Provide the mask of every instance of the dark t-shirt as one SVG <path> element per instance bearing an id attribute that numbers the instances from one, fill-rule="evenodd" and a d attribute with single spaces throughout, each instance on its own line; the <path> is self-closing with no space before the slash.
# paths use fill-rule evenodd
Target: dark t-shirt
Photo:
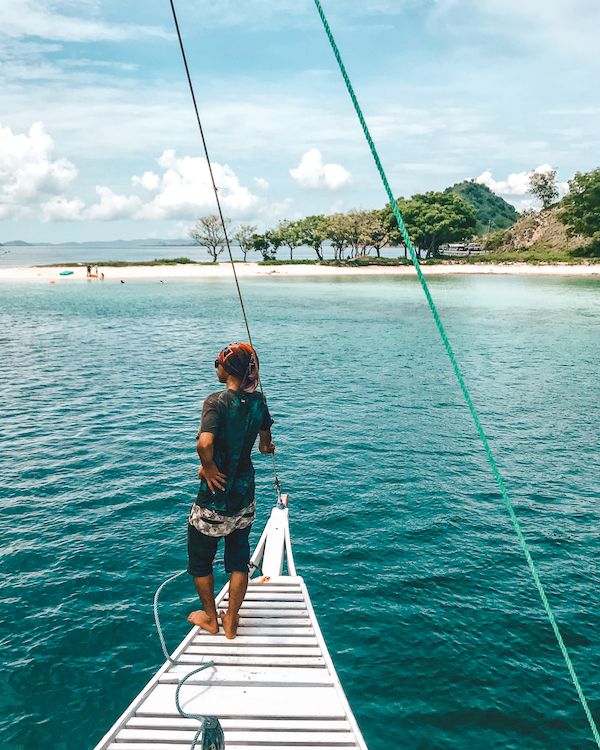
<path id="1" fill-rule="evenodd" d="M 261 392 L 248 393 L 239 391 L 223 390 L 209 395 L 204 401 L 199 432 L 209 432 L 214 434 L 214 461 L 220 471 L 226 475 L 226 489 L 212 494 L 202 479 L 196 503 L 225 515 L 233 515 L 249 505 L 254 500 L 254 469 L 251 459 L 251 452 L 259 431 L 269 430 L 273 422 Z"/>

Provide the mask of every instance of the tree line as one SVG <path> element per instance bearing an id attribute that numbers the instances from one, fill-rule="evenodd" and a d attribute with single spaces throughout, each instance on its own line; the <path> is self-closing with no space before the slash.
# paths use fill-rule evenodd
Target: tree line
<path id="1" fill-rule="evenodd" d="M 356 210 L 328 215 L 315 215 L 296 220 L 283 219 L 274 227 L 259 233 L 255 225 L 242 224 L 232 228 L 230 219 L 225 219 L 226 232 L 240 248 L 245 262 L 249 253 L 258 253 L 265 260 L 275 260 L 282 251 L 293 261 L 295 249 L 305 246 L 313 249 L 317 260 L 325 260 L 326 251 L 335 260 L 353 259 L 374 254 L 379 258 L 383 248 L 397 248 L 406 256 L 406 250 L 390 204 L 381 209 L 369 210 Z M 437 256 L 440 244 L 470 240 L 476 235 L 477 213 L 473 205 L 455 193 L 430 191 L 407 199 L 399 198 L 397 203 L 407 225 L 414 246 L 428 257 Z M 569 183 L 569 193 L 560 202 L 560 217 L 572 235 L 576 233 L 590 238 L 595 247 L 600 246 L 600 168 L 587 173 L 577 173 Z M 215 263 L 226 247 L 226 238 L 219 216 L 209 215 L 200 218 L 189 234 L 196 243 L 206 248 Z M 556 184 L 556 170 L 541 173 L 532 171 L 530 175 L 530 192 L 541 200 L 544 210 L 555 205 L 559 194 Z"/>
<path id="2" fill-rule="evenodd" d="M 225 219 L 227 233 L 239 247 L 245 262 L 249 253 L 259 253 L 264 260 L 275 260 L 281 250 L 293 261 L 295 249 L 305 246 L 313 249 L 317 260 L 324 260 L 327 251 L 334 260 L 352 259 L 373 254 L 380 258 L 382 249 L 388 247 L 398 248 L 406 254 L 406 250 L 390 204 L 382 209 L 368 210 L 356 210 L 328 215 L 315 215 L 296 220 L 283 219 L 274 227 L 259 233 L 255 225 L 243 224 L 232 228 L 231 220 Z M 476 230 L 476 214 L 470 203 L 451 193 L 429 192 L 416 195 L 409 199 L 399 198 L 397 203 L 410 229 L 413 244 L 428 255 L 435 255 L 440 244 L 471 238 Z M 194 242 L 206 249 L 215 263 L 226 247 L 226 239 L 220 219 L 217 215 L 208 215 L 200 218 L 189 233 Z"/>

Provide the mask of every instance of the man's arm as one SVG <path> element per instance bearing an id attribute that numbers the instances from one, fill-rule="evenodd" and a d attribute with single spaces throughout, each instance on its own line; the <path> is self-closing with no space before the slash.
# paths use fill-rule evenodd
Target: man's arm
<path id="1" fill-rule="evenodd" d="M 260 453 L 265 454 L 273 454 L 275 451 L 275 446 L 272 442 L 272 437 L 270 429 L 262 431 L 264 430 L 259 431 L 259 449 Z"/>
<path id="2" fill-rule="evenodd" d="M 198 478 L 206 480 L 209 490 L 214 494 L 217 489 L 223 491 L 225 488 L 226 477 L 218 468 L 214 462 L 214 434 L 210 432 L 201 432 L 198 438 L 196 446 L 201 463 L 201 467 L 198 473 Z"/>

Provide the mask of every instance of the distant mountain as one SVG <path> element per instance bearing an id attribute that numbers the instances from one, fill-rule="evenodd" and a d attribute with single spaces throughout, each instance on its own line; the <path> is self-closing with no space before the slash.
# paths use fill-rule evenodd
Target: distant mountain
<path id="1" fill-rule="evenodd" d="M 52 243 L 47 242 L 31 243 L 20 240 L 15 240 L 2 243 L 4 246 L 21 247 L 46 246 L 55 247 L 66 247 L 83 246 L 95 248 L 146 247 L 169 247 L 190 246 L 196 244 L 190 239 L 181 238 L 176 240 L 166 239 L 149 239 L 127 240 L 99 241 L 95 241 Z"/>
<path id="2" fill-rule="evenodd" d="M 473 206 L 476 212 L 477 222 L 476 232 L 481 235 L 491 231 L 507 229 L 517 221 L 519 214 L 514 207 L 502 198 L 491 191 L 488 187 L 473 180 L 468 180 L 455 184 L 444 192 L 451 192 L 460 197 Z"/>
<path id="3" fill-rule="evenodd" d="M 109 241 L 93 241 L 75 242 L 57 243 L 53 246 L 63 247 L 72 246 L 83 246 L 95 248 L 128 247 L 162 247 L 185 246 L 190 246 L 196 244 L 190 239 L 185 239 L 181 238 L 176 240 L 158 239 L 117 240 Z"/>

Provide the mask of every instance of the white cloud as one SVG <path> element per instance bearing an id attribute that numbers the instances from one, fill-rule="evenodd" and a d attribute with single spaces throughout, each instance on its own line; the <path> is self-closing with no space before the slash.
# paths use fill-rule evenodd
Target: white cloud
<path id="1" fill-rule="evenodd" d="M 483 171 L 482 154 L 494 154 L 491 179 L 507 182 L 508 168 L 550 161 L 560 163 L 565 175 L 592 166 L 595 107 L 584 100 L 592 78 L 578 63 L 564 66 L 565 76 L 577 68 L 577 86 L 570 88 L 559 81 L 553 98 L 532 74 L 535 65 L 523 67 L 521 77 L 513 71 L 523 61 L 520 50 L 538 51 L 552 19 L 567 0 L 557 0 L 541 14 L 539 24 L 515 21 L 521 12 L 531 20 L 540 10 L 541 0 L 525 3 L 514 0 L 455 0 L 440 25 L 445 41 L 439 46 L 435 37 L 428 37 L 434 57 L 419 58 L 417 77 L 395 81 L 392 97 L 382 71 L 394 63 L 397 52 L 393 46 L 373 62 L 361 87 L 361 102 L 395 192 L 403 195 L 439 188 Z M 79 198 L 95 205 L 94 185 L 105 185 L 125 199 L 137 194 L 143 207 L 125 203 L 137 218 L 166 217 L 161 233 L 177 221 L 172 215 L 197 217 L 196 203 L 207 213 L 215 210 L 210 197 L 182 201 L 183 186 L 162 187 L 164 170 L 151 161 L 167 147 L 176 145 L 179 155 L 200 153 L 187 91 L 168 65 L 136 70 L 124 66 L 121 46 L 103 44 L 102 60 L 94 61 L 86 45 L 67 47 L 64 40 L 99 30 L 85 24 L 100 23 L 102 35 L 114 24 L 132 23 L 132 13 L 98 0 L 27 0 L 27 5 L 43 15 L 54 42 L 20 36 L 0 38 L 0 88 L 5 122 L 16 132 L 26 132 L 33 120 L 41 116 L 61 155 L 68 156 L 82 171 L 76 190 L 64 190 L 62 204 L 49 200 L 44 216 L 77 216 Z M 342 194 L 346 205 L 376 205 L 382 198 L 375 170 L 326 45 L 305 70 L 302 60 L 284 72 L 246 66 L 239 74 L 227 67 L 206 77 L 202 108 L 212 152 L 222 165 L 229 159 L 239 181 L 257 201 L 244 218 L 255 223 L 266 214 L 267 196 L 277 203 L 290 193 L 297 197 L 293 209 L 316 214 Z M 197 27 L 189 22 L 211 13 L 215 24 L 230 22 L 232 13 L 242 14 L 240 34 L 249 22 L 292 25 L 300 19 L 315 24 L 314 8 L 289 0 L 274 4 L 269 0 L 226 0 L 216 5 L 200 0 L 189 6 L 188 31 L 193 36 Z M 353 175 L 352 187 L 334 192 L 292 192 L 287 172 L 316 144 L 324 155 L 324 161 L 339 163 Z M 327 0 L 335 29 L 340 26 L 341 14 L 348 6 L 348 23 L 355 23 L 365 9 L 417 6 L 416 0 Z M 555 115 L 587 116 L 581 134 L 558 141 L 549 127 L 539 131 L 540 107 L 556 107 Z M 29 33 L 22 0 L 0 3 L 0 33 Z M 498 96 L 498 78 L 513 80 L 514 117 L 504 116 Z M 539 67 L 564 52 L 560 40 L 535 58 Z M 352 30 L 347 52 L 349 68 L 362 69 Z M 140 64 L 149 49 L 144 43 L 127 50 L 127 59 Z M 436 77 L 437 47 L 448 64 L 448 76 Z M 420 22 L 440 0 L 430 0 L 416 19 Z M 169 25 L 167 17 L 153 15 L 144 23 Z M 534 136 L 547 138 L 547 145 L 532 147 L 529 142 Z M 572 0 L 578 19 L 585 0 Z M 267 177 L 271 184 L 267 194 L 259 181 Z M 535 95 L 521 94 L 525 82 Z M 7 44 L 11 45 L 8 70 L 5 60 Z M 143 232 L 139 220 L 129 231 Z M 82 227 L 73 227 L 73 236 L 87 231 Z M 74 27 L 74 14 L 86 22 Z M 120 27 L 120 34 L 132 32 L 133 27 Z M 55 30 L 56 19 L 68 25 Z M 599 27 L 589 24 L 590 33 Z"/>
<path id="2" fill-rule="evenodd" d="M 278 0 L 277 4 L 269 0 L 221 0 L 218 4 L 207 0 L 199 0 L 192 5 L 193 11 L 197 17 L 202 19 L 203 24 L 209 26 L 242 26 L 246 28 L 288 28 L 307 24 L 314 28 L 315 11 L 311 3 L 301 3 L 296 0 Z M 405 9 L 406 3 L 399 0 L 339 0 L 328 3 L 327 11 L 331 18 L 335 17 L 338 23 L 347 23 L 353 19 L 359 18 L 364 23 L 364 18 L 371 15 L 376 16 L 385 15 L 392 16 L 401 14 Z"/>
<path id="3" fill-rule="evenodd" d="M 137 39 L 144 36 L 169 38 L 170 34 L 159 27 L 151 27 L 140 25 L 108 24 L 93 18 L 80 17 L 87 7 L 94 10 L 94 3 L 79 2 L 76 6 L 80 13 L 79 17 L 56 10 L 62 4 L 65 10 L 72 9 L 72 3 L 48 2 L 41 0 L 12 0 L 2 4 L 0 34 L 13 38 L 38 37 L 49 40 L 75 42 L 98 41 L 123 41 L 129 39 Z"/>
<path id="4" fill-rule="evenodd" d="M 9 128 L 0 126 L 0 218 L 8 218 L 20 215 L 30 206 L 35 205 L 49 196 L 61 193 L 77 176 L 77 170 L 74 164 L 65 158 L 53 159 L 54 144 L 52 138 L 45 132 L 42 122 L 37 122 L 32 125 L 27 133 L 15 133 Z"/>
<path id="5" fill-rule="evenodd" d="M 556 116 L 578 117 L 595 116 L 600 115 L 600 107 L 596 106 L 583 106 L 579 107 L 564 107 L 546 110 L 546 114 Z"/>
<path id="6" fill-rule="evenodd" d="M 349 27 L 362 33 L 376 24 L 384 26 L 391 22 L 398 26 L 397 18 L 408 11 L 423 13 L 429 26 L 442 29 L 446 38 L 453 33 L 463 40 L 469 37 L 468 46 L 488 37 L 505 38 L 510 46 L 516 42 L 526 48 L 543 49 L 548 55 L 568 53 L 583 57 L 597 64 L 596 44 L 597 30 L 600 25 L 600 5 L 594 0 L 428 0 L 329 0 L 324 8 L 335 30 Z M 313 30 L 318 23 L 312 3 L 302 3 L 297 0 L 245 0 L 222 0 L 218 4 L 207 0 L 197 0 L 188 8 L 192 18 L 206 27 L 242 27 L 246 29 L 278 29 L 305 27 Z"/>
<path id="7" fill-rule="evenodd" d="M 61 194 L 78 172 L 73 165 L 65 160 L 50 161 L 48 156 L 53 146 L 52 139 L 45 133 L 41 124 L 32 126 L 29 136 L 15 136 L 8 128 L 0 129 L 0 200 L 0 216 L 22 216 L 40 211 L 43 222 L 88 220 L 109 221 L 121 219 L 144 220 L 195 219 L 201 213 L 215 212 L 216 208 L 215 197 L 206 160 L 202 157 L 178 156 L 174 150 L 165 150 L 156 162 L 163 170 L 161 175 L 147 169 L 141 176 L 134 175 L 131 179 L 133 185 L 147 191 L 145 196 L 120 194 L 106 185 L 96 187 L 97 202 L 87 206 L 81 198 L 70 198 Z M 253 210 L 273 213 L 274 209 L 260 203 L 259 198 L 239 182 L 239 178 L 229 166 L 213 162 L 212 167 L 224 213 L 233 218 L 241 218 Z M 148 199 L 147 192 L 154 193 Z"/>
<path id="8" fill-rule="evenodd" d="M 65 79 L 51 85 L 30 85 L 23 93 L 9 89 L 2 94 L 6 111 L 12 111 L 13 122 L 29 122 L 33 108 L 45 111 L 45 121 L 56 137 L 68 142 L 73 158 L 88 160 L 93 152 L 110 160 L 144 158 L 165 148 L 165 136 L 188 153 L 197 146 L 197 131 L 193 131 L 188 94 L 183 87 L 167 86 L 162 82 L 150 88 L 145 82 L 138 84 L 122 77 L 94 80 L 93 86 L 78 77 L 74 81 L 72 71 L 65 71 Z M 319 142 L 322 151 L 355 174 L 355 161 L 369 156 L 354 114 L 348 111 L 344 92 L 337 89 L 320 97 L 315 95 L 315 83 L 307 93 L 305 80 L 297 81 L 297 92 L 290 94 L 291 83 L 285 85 L 234 80 L 227 82 L 228 96 L 224 98 L 217 86 L 216 82 L 204 93 L 203 115 L 211 134 L 211 150 L 216 154 L 229 154 L 229 158 L 250 163 L 249 169 L 257 170 L 283 159 L 294 165 L 297 157 Z M 379 88 L 366 99 L 370 125 L 378 146 L 383 150 L 388 143 L 393 158 L 397 158 L 399 140 L 414 153 L 413 145 L 429 144 L 434 137 L 440 153 L 445 152 L 449 138 L 463 138 L 466 148 L 473 150 L 473 135 L 489 123 L 483 123 L 476 107 L 464 109 L 440 106 L 416 108 L 386 103 Z"/>
<path id="9" fill-rule="evenodd" d="M 62 221 L 76 221 L 82 219 L 82 212 L 85 205 L 83 201 L 79 199 L 74 199 L 70 200 L 62 196 L 57 196 L 41 204 L 42 216 L 43 222 Z"/>
<path id="10" fill-rule="evenodd" d="M 594 0 L 521 0 L 437 0 L 433 5 L 431 18 L 440 22 L 447 33 L 455 32 L 463 36 L 475 27 L 479 36 L 505 37 L 511 45 L 517 42 L 524 48 L 530 48 L 536 51 L 543 50 L 546 59 L 558 55 L 573 55 L 579 58 L 584 57 L 597 65 L 597 31 L 600 25 L 600 5 Z"/>
<path id="11" fill-rule="evenodd" d="M 545 173 L 550 172 L 554 169 L 551 165 L 546 163 L 539 166 L 532 170 L 509 174 L 505 180 L 495 180 L 490 170 L 486 170 L 476 178 L 476 182 L 487 186 L 494 192 L 504 197 L 516 207 L 520 211 L 534 207 L 539 206 L 539 201 L 533 198 L 516 198 L 516 196 L 525 196 L 530 194 L 530 178 L 533 173 Z M 568 182 L 557 182 L 557 188 L 561 197 L 568 192 Z"/>
<path id="12" fill-rule="evenodd" d="M 292 198 L 286 198 L 280 201 L 270 201 L 263 204 L 259 207 L 259 216 L 256 217 L 260 224 L 266 227 L 284 218 L 290 218 L 290 213 L 293 203 Z M 300 218 L 300 215 L 291 217 L 292 218 Z"/>
<path id="13" fill-rule="evenodd" d="M 509 174 L 506 180 L 495 180 L 489 170 L 485 171 L 476 178 L 476 182 L 487 186 L 494 192 L 503 195 L 524 195 L 530 193 L 530 176 L 534 173 L 544 173 L 552 171 L 553 167 L 548 164 L 544 164 L 537 167 L 533 170 Z"/>
<path id="14" fill-rule="evenodd" d="M 508 202 L 512 204 L 516 208 L 518 212 L 533 210 L 540 210 L 540 201 L 532 197 L 528 198 L 517 198 L 513 197 L 508 199 Z"/>
<path id="15" fill-rule="evenodd" d="M 138 218 L 162 219 L 179 218 L 193 218 L 203 211 L 216 211 L 216 204 L 207 163 L 205 157 L 177 156 L 175 150 L 165 150 L 157 161 L 164 171 L 160 180 L 160 185 L 154 199 L 143 206 Z M 233 217 L 243 216 L 258 204 L 258 198 L 242 185 L 234 171 L 229 166 L 213 162 L 212 167 L 215 180 L 219 193 L 219 198 L 224 212 Z"/>
<path id="16" fill-rule="evenodd" d="M 261 177 L 255 177 L 254 180 L 255 185 L 261 190 L 266 192 L 269 188 L 269 183 L 265 178 Z"/>
<path id="17" fill-rule="evenodd" d="M 351 174 L 342 165 L 333 163 L 324 164 L 321 153 L 318 149 L 314 148 L 305 152 L 298 167 L 291 169 L 290 174 L 295 182 L 302 188 L 308 190 L 320 190 L 325 189 L 333 191 L 338 190 L 350 184 L 352 180 Z"/>
<path id="18" fill-rule="evenodd" d="M 140 186 L 149 191 L 157 191 L 160 185 L 160 177 L 152 171 L 145 171 L 142 176 L 132 176 L 132 184 L 135 186 Z"/>
<path id="19" fill-rule="evenodd" d="M 104 186 L 97 186 L 96 191 L 100 201 L 86 209 L 84 214 L 85 218 L 106 221 L 128 218 L 134 218 L 137 213 L 141 210 L 143 204 L 141 199 L 135 195 L 127 196 L 114 193 L 111 188 Z"/>

